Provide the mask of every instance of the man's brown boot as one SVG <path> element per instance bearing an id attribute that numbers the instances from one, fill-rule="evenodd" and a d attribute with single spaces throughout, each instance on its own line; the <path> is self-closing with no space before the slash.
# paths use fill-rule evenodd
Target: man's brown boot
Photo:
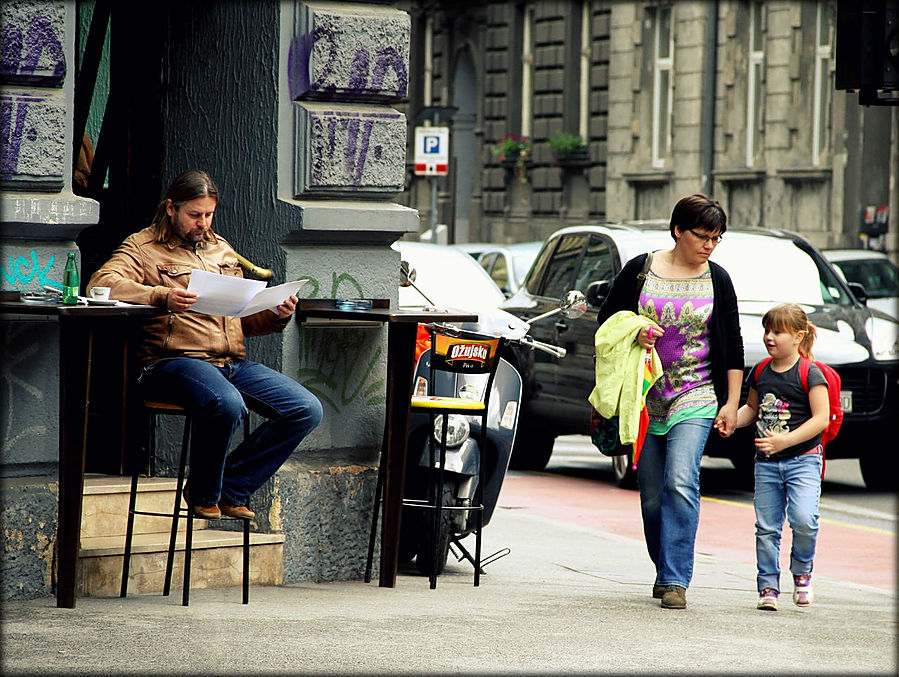
<path id="1" fill-rule="evenodd" d="M 661 600 L 661 607 L 668 609 L 682 609 L 686 608 L 686 590 L 683 586 L 670 585 L 666 587 Z"/>

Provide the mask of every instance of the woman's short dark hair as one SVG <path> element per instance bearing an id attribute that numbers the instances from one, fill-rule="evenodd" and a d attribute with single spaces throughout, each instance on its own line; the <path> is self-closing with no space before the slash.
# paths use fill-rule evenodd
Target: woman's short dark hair
<path id="1" fill-rule="evenodd" d="M 164 242 L 168 240 L 171 235 L 171 223 L 166 210 L 167 201 L 172 200 L 173 204 L 178 207 L 194 199 L 210 197 L 218 201 L 219 195 L 217 187 L 209 175 L 201 170 L 187 170 L 176 177 L 169 186 L 164 197 L 158 205 L 154 218 L 151 224 L 157 231 L 156 237 L 157 241 Z"/>
<path id="2" fill-rule="evenodd" d="M 675 238 L 675 225 L 682 230 L 689 230 L 700 229 L 721 234 L 727 230 L 727 219 L 725 211 L 718 202 L 702 194 L 695 194 L 683 198 L 676 204 L 671 215 L 670 226 L 671 237 Z"/>

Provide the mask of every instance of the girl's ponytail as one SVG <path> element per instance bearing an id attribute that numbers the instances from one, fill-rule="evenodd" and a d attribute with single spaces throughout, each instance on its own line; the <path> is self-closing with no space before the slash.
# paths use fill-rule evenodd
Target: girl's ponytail
<path id="1" fill-rule="evenodd" d="M 816 328 L 813 323 L 807 320 L 806 325 L 805 333 L 798 348 L 800 354 L 810 360 L 814 360 L 812 352 L 812 346 L 816 338 Z"/>

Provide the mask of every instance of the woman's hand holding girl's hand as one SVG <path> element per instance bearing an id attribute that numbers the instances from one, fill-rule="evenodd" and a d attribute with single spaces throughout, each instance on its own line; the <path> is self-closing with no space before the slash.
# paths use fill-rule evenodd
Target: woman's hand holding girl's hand
<path id="1" fill-rule="evenodd" d="M 731 405 L 727 404 L 720 409 L 714 421 L 713 426 L 718 432 L 720 436 L 726 438 L 733 434 L 737 427 L 738 409 L 736 405 Z"/>
<path id="2" fill-rule="evenodd" d="M 754 440 L 756 448 L 759 452 L 769 456 L 784 449 L 789 445 L 785 439 L 785 434 L 773 433 L 770 429 L 765 429 L 764 434 L 767 436 L 763 438 L 757 438 Z"/>
<path id="3" fill-rule="evenodd" d="M 664 335 L 664 330 L 656 325 L 648 325 L 641 328 L 637 336 L 637 341 L 643 348 L 648 349 L 654 347 L 656 340 Z"/>

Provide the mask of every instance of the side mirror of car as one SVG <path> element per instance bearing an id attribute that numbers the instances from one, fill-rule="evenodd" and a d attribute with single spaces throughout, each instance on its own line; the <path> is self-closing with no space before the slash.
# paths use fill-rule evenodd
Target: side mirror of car
<path id="1" fill-rule="evenodd" d="M 595 307 L 601 306 L 611 289 L 611 282 L 604 280 L 596 281 L 589 284 L 586 291 L 586 299 L 589 304 Z"/>
<path id="2" fill-rule="evenodd" d="M 868 296 L 867 292 L 863 284 L 855 282 L 849 282 L 848 286 L 850 290 L 855 297 L 862 305 L 866 305 L 867 300 Z"/>
<path id="3" fill-rule="evenodd" d="M 585 297 L 579 290 L 571 290 L 559 301 L 559 308 L 563 316 L 570 319 L 578 318 L 586 312 L 587 308 L 587 302 Z"/>

